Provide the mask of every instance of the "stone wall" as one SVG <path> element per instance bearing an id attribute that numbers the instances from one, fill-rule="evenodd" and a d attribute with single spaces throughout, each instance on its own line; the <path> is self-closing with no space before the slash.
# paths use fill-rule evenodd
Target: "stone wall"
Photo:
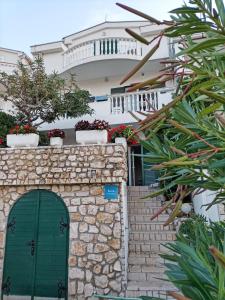
<path id="1" fill-rule="evenodd" d="M 104 146 L 70 146 L 61 148 L 41 147 L 34 149 L 6 149 L 0 150 L 0 253 L 0 280 L 2 275 L 7 218 L 11 208 L 18 198 L 28 191 L 36 189 L 45 189 L 53 191 L 61 197 L 67 206 L 70 217 L 69 270 L 68 291 L 69 299 L 90 299 L 93 292 L 118 295 L 122 293 L 126 282 L 124 243 L 124 209 L 123 205 L 124 201 L 122 187 L 126 177 L 126 154 L 124 148 L 119 145 L 106 145 Z M 119 196 L 117 200 L 108 201 L 104 198 L 104 183 L 113 183 L 119 185 Z"/>
<path id="2" fill-rule="evenodd" d="M 126 154 L 122 145 L 111 144 L 103 146 L 99 145 L 77 146 L 65 146 L 61 148 L 46 147 L 15 149 L 0 149 L 0 185 L 11 185 L 58 184 L 66 184 L 89 183 L 97 183 L 106 182 L 104 183 L 120 182 L 124 179 L 126 179 Z"/>

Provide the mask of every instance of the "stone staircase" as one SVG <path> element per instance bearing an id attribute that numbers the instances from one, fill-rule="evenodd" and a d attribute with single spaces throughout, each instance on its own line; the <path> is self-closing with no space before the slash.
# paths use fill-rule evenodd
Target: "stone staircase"
<path id="1" fill-rule="evenodd" d="M 163 226 L 163 224 L 169 215 L 165 213 L 159 216 L 153 221 L 150 220 L 151 216 L 161 207 L 161 197 L 157 197 L 153 199 L 144 200 L 140 198 L 147 195 L 152 191 L 147 187 L 136 186 L 134 187 L 128 187 L 128 208 L 129 230 L 129 258 L 128 283 L 126 297 L 133 297 L 146 296 L 159 297 L 162 299 L 174 299 L 166 295 L 166 291 L 176 289 L 169 283 L 161 280 L 158 278 L 165 278 L 164 271 L 165 271 L 164 260 L 159 255 L 159 253 L 164 253 L 168 251 L 163 245 L 163 243 L 174 240 L 176 232 L 173 225 Z"/>

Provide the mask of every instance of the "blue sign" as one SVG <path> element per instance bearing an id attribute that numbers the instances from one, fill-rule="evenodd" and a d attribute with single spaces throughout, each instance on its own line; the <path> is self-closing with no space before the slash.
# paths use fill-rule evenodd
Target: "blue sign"
<path id="1" fill-rule="evenodd" d="M 119 190 L 117 185 L 105 185 L 104 188 L 104 198 L 109 200 L 113 200 L 114 198 L 114 200 L 118 199 L 118 196 Z"/>

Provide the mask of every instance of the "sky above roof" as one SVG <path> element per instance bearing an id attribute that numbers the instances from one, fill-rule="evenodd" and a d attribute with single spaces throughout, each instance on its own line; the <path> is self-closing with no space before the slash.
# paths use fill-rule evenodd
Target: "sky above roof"
<path id="1" fill-rule="evenodd" d="M 30 55 L 30 45 L 38 44 L 60 40 L 65 36 L 105 21 L 139 20 L 139 18 L 115 5 L 116 0 L 0 0 L 0 46 L 23 51 Z M 121 0 L 120 2 L 138 9 L 159 19 L 169 19 L 169 11 L 181 5 L 184 2 L 181 0 Z"/>

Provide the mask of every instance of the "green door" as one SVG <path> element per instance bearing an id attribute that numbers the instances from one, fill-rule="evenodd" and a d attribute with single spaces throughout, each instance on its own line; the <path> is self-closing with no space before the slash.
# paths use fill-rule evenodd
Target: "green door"
<path id="1" fill-rule="evenodd" d="M 4 265 L 2 289 L 2 295 L 19 296 L 30 296 L 30 300 L 36 297 L 40 297 L 60 299 L 67 299 L 68 246 L 69 226 L 69 222 L 68 211 L 60 197 L 50 191 L 42 190 L 35 190 L 26 194 L 19 199 L 13 207 L 8 218 L 6 243 Z"/>

